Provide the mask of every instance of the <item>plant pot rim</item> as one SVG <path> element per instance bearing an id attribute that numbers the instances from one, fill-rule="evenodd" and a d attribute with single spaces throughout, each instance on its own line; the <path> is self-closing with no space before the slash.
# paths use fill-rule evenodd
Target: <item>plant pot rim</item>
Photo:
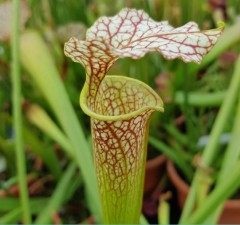
<path id="1" fill-rule="evenodd" d="M 182 190 L 181 191 L 187 195 L 190 187 L 189 186 L 179 175 L 175 167 L 173 162 L 171 160 L 167 160 L 167 171 L 170 178 L 170 179 L 175 186 L 180 187 L 178 188 Z"/>
<path id="2" fill-rule="evenodd" d="M 145 170 L 144 190 L 144 196 L 148 195 L 153 192 L 162 178 L 163 175 L 166 170 L 166 166 L 167 158 L 165 155 L 161 154 L 149 160 L 147 160 Z"/>

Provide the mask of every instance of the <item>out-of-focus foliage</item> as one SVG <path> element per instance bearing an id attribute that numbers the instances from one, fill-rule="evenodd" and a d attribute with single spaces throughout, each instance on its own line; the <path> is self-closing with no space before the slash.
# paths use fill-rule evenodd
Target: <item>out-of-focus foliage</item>
<path id="1" fill-rule="evenodd" d="M 49 77 L 56 76 L 64 91 L 65 100 L 51 98 L 60 88 L 52 83 L 48 82 L 48 94 L 41 86 L 38 75 L 34 78 L 24 62 L 21 69 L 23 126 L 25 150 L 27 167 L 27 180 L 33 217 L 37 222 L 56 223 L 78 223 L 93 214 L 97 221 L 101 221 L 98 205 L 94 200 L 97 194 L 89 194 L 86 178 L 87 170 L 91 175 L 94 171 L 91 163 L 84 163 L 84 159 L 80 159 L 84 150 L 88 155 L 91 162 L 91 146 L 89 118 L 84 114 L 79 106 L 79 95 L 85 80 L 85 71 L 81 65 L 72 62 L 63 55 L 63 45 L 71 36 L 75 36 L 79 39 L 84 39 L 86 30 L 100 16 L 112 16 L 119 12 L 122 8 L 127 7 L 142 9 L 157 21 L 168 20 L 172 26 L 180 26 L 189 21 L 194 21 L 199 24 L 200 30 L 215 28 L 219 20 L 225 21 L 226 27 L 225 34 L 210 54 L 206 58 L 199 67 L 192 63 L 185 64 L 179 60 L 167 61 L 157 53 L 149 53 L 143 59 L 135 60 L 127 58 L 119 60 L 110 70 L 108 74 L 120 74 L 135 78 L 145 82 L 158 92 L 165 102 L 165 114 L 154 114 L 150 126 L 150 150 L 147 157 L 152 158 L 162 152 L 172 159 L 178 161 L 178 166 L 188 182 L 191 182 L 196 166 L 192 163 L 195 156 L 200 154 L 207 142 L 220 106 L 223 101 L 230 83 L 240 48 L 240 1 L 236 0 L 178 0 L 121 0 L 117 1 L 101 0 L 24 0 L 20 2 L 27 10 L 21 20 L 21 36 L 30 30 L 38 33 L 46 46 L 54 73 L 46 66 L 40 63 L 45 60 L 38 58 L 38 46 L 31 48 L 33 58 L 30 67 L 35 63 L 42 66 L 43 76 Z M 0 183 L 0 223 L 16 223 L 22 220 L 21 206 L 18 198 L 19 188 L 16 177 L 16 163 L 14 149 L 14 130 L 12 125 L 11 80 L 11 24 L 12 11 L 5 5 L 11 5 L 11 0 L 0 0 L 0 7 Z M 232 116 L 224 128 L 218 155 L 214 159 L 212 165 L 216 172 L 221 166 L 225 149 L 231 135 L 236 110 L 235 105 L 232 110 Z M 69 131 L 72 126 L 81 132 L 81 137 L 70 136 L 74 131 Z M 71 116 L 65 112 L 70 109 L 61 108 L 67 102 L 68 106 L 73 108 Z M 218 171 L 213 174 L 213 180 L 217 177 Z M 171 218 L 172 222 L 177 222 L 176 218 Z M 61 117 L 65 113 L 66 120 Z M 42 210 L 47 206 L 48 211 Z M 165 182 L 165 189 L 169 185 Z M 76 120 L 71 119 L 73 114 Z M 94 179 L 89 175 L 89 180 Z"/>

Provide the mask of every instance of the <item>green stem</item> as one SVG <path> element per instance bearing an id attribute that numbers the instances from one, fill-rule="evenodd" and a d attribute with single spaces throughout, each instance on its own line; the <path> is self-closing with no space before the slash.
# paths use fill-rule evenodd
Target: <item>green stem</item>
<path id="1" fill-rule="evenodd" d="M 12 76 L 13 100 L 12 98 L 13 104 L 14 130 L 15 132 L 15 146 L 17 165 L 18 179 L 20 191 L 20 197 L 24 223 L 31 223 L 31 216 L 30 212 L 29 205 L 28 189 L 26 181 L 26 166 L 25 160 L 23 139 L 22 128 L 21 102 L 21 82 L 20 77 L 19 54 L 19 25 L 20 3 L 18 0 L 14 0 L 14 12 L 12 40 L 12 58 L 13 62 L 12 67 Z"/>
<path id="2" fill-rule="evenodd" d="M 149 224 L 149 223 L 146 218 L 145 218 L 143 214 L 141 214 L 140 219 L 140 224 Z"/>
<path id="3" fill-rule="evenodd" d="M 231 139 L 226 150 L 226 151 L 222 165 L 218 178 L 216 187 L 221 186 L 225 183 L 225 178 L 229 176 L 229 173 L 230 175 L 234 166 L 235 166 L 240 155 L 240 144 L 239 140 L 240 128 L 240 94 L 239 96 L 238 103 L 237 112 L 235 116 L 234 125 L 231 136 Z M 223 208 L 223 204 L 222 203 L 212 215 L 210 219 L 212 223 L 216 223 L 218 219 Z"/>
<path id="4" fill-rule="evenodd" d="M 164 200 L 160 200 L 159 206 L 158 209 L 158 223 L 161 224 L 170 224 L 169 217 L 170 219 L 170 206 L 168 202 Z"/>
<path id="5" fill-rule="evenodd" d="M 237 60 L 235 65 L 236 65 L 232 79 L 223 103 L 220 110 L 215 123 L 214 124 L 210 137 L 209 141 L 203 154 L 203 159 L 204 165 L 210 165 L 216 155 L 217 148 L 219 143 L 220 137 L 227 122 L 231 114 L 233 106 L 234 106 L 238 96 L 240 84 L 240 55 Z"/>
<path id="6" fill-rule="evenodd" d="M 228 177 L 225 178 L 225 182 L 220 186 L 217 187 L 208 197 L 202 205 L 201 207 L 196 210 L 196 212 L 191 215 L 189 219 L 188 219 L 183 223 L 188 224 L 199 224 L 204 223 L 204 220 L 215 210 L 217 206 L 224 202 L 224 200 L 228 199 L 237 189 L 240 185 L 240 181 L 239 176 L 240 172 L 240 160 L 238 160 L 238 161 L 235 165 L 235 166 L 231 172 Z"/>
<path id="7" fill-rule="evenodd" d="M 192 92 L 188 93 L 188 104 L 192 106 L 205 107 L 210 107 L 208 106 L 214 107 L 212 106 L 217 106 L 221 105 L 223 101 L 226 94 L 226 91 L 222 91 L 220 92 L 210 93 Z M 174 100 L 176 104 L 184 104 L 184 93 L 180 91 L 178 92 L 176 92 Z"/>
<path id="8" fill-rule="evenodd" d="M 240 94 L 238 103 L 237 112 L 235 116 L 234 125 L 234 127 L 231 136 L 230 142 L 228 145 L 228 147 L 225 154 L 224 159 L 220 173 L 218 177 L 218 181 L 217 185 L 221 186 L 220 185 L 225 182 L 225 178 L 230 174 L 236 162 L 240 155 L 240 143 L 239 139 L 240 129 Z"/>
<path id="9" fill-rule="evenodd" d="M 207 166 L 208 168 L 212 162 L 214 158 L 217 154 L 217 148 L 219 144 L 220 137 L 227 122 L 228 121 L 232 111 L 232 109 L 235 103 L 239 92 L 240 82 L 240 57 L 239 55 L 236 65 L 232 79 L 224 100 L 215 122 L 211 132 L 209 141 L 206 146 L 206 147 L 203 152 L 202 161 L 203 165 Z M 183 212 L 181 216 L 180 223 L 185 223 L 185 221 L 188 217 L 190 215 L 195 203 L 196 193 L 196 188 L 197 178 L 199 174 L 198 171 L 197 171 L 193 180 L 189 195 L 188 196 Z"/>

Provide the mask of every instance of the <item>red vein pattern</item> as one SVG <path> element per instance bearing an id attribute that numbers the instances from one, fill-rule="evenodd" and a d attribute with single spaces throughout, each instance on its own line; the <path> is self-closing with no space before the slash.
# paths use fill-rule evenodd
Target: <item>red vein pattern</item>
<path id="1" fill-rule="evenodd" d="M 152 108 L 155 110 L 162 110 L 158 107 L 163 104 L 160 99 L 158 95 L 151 89 L 142 82 L 136 82 L 136 80 L 125 77 L 117 76 L 106 76 L 99 89 L 98 90 L 98 94 L 95 100 L 96 110 L 100 115 L 111 116 L 118 116 L 125 115 L 143 108 Z"/>
<path id="2" fill-rule="evenodd" d="M 138 215 L 141 209 L 141 205 L 137 199 L 142 196 L 142 183 L 144 175 L 144 165 L 146 158 L 146 146 L 148 134 L 148 125 L 150 116 L 154 110 L 161 110 L 160 106 L 162 103 L 158 95 L 152 91 L 149 87 L 142 83 L 126 77 L 112 76 L 106 76 L 98 90 L 99 94 L 96 100 L 96 109 L 98 113 L 109 116 L 115 116 L 121 119 L 121 115 L 126 115 L 132 112 L 136 112 L 135 115 L 121 120 L 105 121 L 92 118 L 91 120 L 94 149 L 95 162 L 98 181 L 101 193 L 102 201 L 104 205 L 103 209 L 106 210 L 105 215 L 109 215 L 107 221 L 122 223 L 126 222 L 129 218 L 125 218 L 125 210 L 135 216 L 134 221 L 138 221 Z M 143 112 L 137 112 L 139 110 L 145 108 Z M 111 214 L 107 213 L 111 207 Z"/>
<path id="3" fill-rule="evenodd" d="M 104 205 L 103 209 L 105 210 L 104 215 L 109 214 L 107 210 L 111 209 L 111 213 L 108 217 L 108 221 L 114 222 L 118 221 L 120 223 L 129 220 L 125 218 L 126 212 L 137 215 L 134 221 L 138 221 L 138 216 L 141 209 L 141 205 L 137 199 L 142 196 L 141 190 L 143 185 L 142 182 L 144 175 L 144 163 L 146 160 L 146 140 L 148 133 L 148 123 L 152 110 L 148 110 L 137 116 L 127 120 L 109 122 L 92 119 L 92 128 L 93 140 L 95 152 L 94 151 L 98 183 L 100 187 L 100 192 L 101 199 Z"/>
<path id="4" fill-rule="evenodd" d="M 140 58 L 150 51 L 158 51 L 167 59 L 181 58 L 186 62 L 192 62 L 200 63 L 203 56 L 209 52 L 222 32 L 223 26 L 217 29 L 208 31 L 200 31 L 195 23 L 191 22 L 179 28 L 173 28 L 166 22 L 157 22 L 153 20 L 142 10 L 128 9 L 123 9 L 119 14 L 113 17 L 100 17 L 87 32 L 87 37 L 85 41 L 79 41 L 75 38 L 71 38 L 65 45 L 65 54 L 70 57 L 73 61 L 81 63 L 85 67 L 87 76 L 85 85 L 81 94 L 80 103 L 85 113 L 91 116 L 91 125 L 94 148 L 94 155 L 97 177 L 104 211 L 105 223 L 138 223 L 141 209 L 141 200 L 142 196 L 144 172 L 146 157 L 149 119 L 153 111 L 163 111 L 163 104 L 161 99 L 151 88 L 139 81 L 120 76 L 105 76 L 110 67 L 118 58 L 125 57 Z"/>
<path id="5" fill-rule="evenodd" d="M 186 62 L 192 62 L 200 63 L 204 55 L 208 53 L 215 44 L 222 33 L 224 25 L 222 25 L 217 29 L 212 30 L 200 31 L 196 23 L 190 22 L 183 26 L 175 29 L 166 22 L 157 22 L 151 19 L 144 11 L 126 8 L 114 17 L 100 17 L 87 32 L 87 36 L 86 41 L 79 41 L 75 38 L 71 38 L 65 45 L 65 54 L 74 60 L 73 61 L 82 63 L 86 69 L 88 86 L 88 103 L 90 108 L 94 111 L 94 100 L 97 94 L 97 89 L 111 65 L 120 57 L 131 57 L 136 59 L 143 57 L 148 51 L 158 51 L 167 59 L 181 58 Z"/>

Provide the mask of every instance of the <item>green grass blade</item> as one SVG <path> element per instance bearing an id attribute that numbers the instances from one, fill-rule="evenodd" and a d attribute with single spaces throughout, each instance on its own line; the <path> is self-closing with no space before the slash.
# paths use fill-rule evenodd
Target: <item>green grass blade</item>
<path id="1" fill-rule="evenodd" d="M 18 221 L 20 217 L 22 212 L 21 207 L 17 207 L 19 208 L 16 208 L 6 214 L 0 218 L 0 224 L 17 224 Z"/>
<path id="2" fill-rule="evenodd" d="M 191 172 L 187 164 L 184 159 L 185 157 L 180 155 L 179 153 L 175 151 L 171 148 L 154 137 L 153 136 L 149 136 L 149 143 L 158 150 L 162 152 L 164 154 L 170 159 L 181 169 L 188 179 L 192 178 L 191 177 Z"/>
<path id="3" fill-rule="evenodd" d="M 4 198 L 0 198 L 0 211 L 4 212 L 6 211 L 10 211 L 21 206 L 18 198 L 10 197 L 6 197 Z M 31 209 L 34 209 L 34 213 L 36 210 L 36 206 L 39 210 L 40 207 L 46 206 L 45 205 L 48 200 L 48 198 L 40 198 L 36 197 L 32 199 L 30 199 L 30 205 Z"/>
<path id="4" fill-rule="evenodd" d="M 46 134 L 48 135 L 62 147 L 66 152 L 69 156 L 73 157 L 74 154 L 72 145 L 71 144 L 65 134 L 60 129 L 53 121 L 44 109 L 37 105 L 31 105 L 27 111 L 26 114 L 29 121 L 36 126 Z"/>
<path id="5" fill-rule="evenodd" d="M 0 224 L 18 224 L 16 223 L 20 221 L 22 215 L 22 211 L 19 199 L 14 198 L 10 198 L 6 197 L 8 198 L 0 198 L 0 211 L 7 211 L 7 213 L 0 218 Z M 31 199 L 29 204 L 30 204 L 31 211 L 32 215 L 34 213 L 38 213 L 45 207 L 47 200 L 47 198 L 37 198 L 35 199 Z"/>
<path id="6" fill-rule="evenodd" d="M 240 129 L 240 94 L 239 96 L 238 103 L 237 112 L 235 116 L 234 124 L 232 132 L 230 141 L 227 148 L 219 175 L 218 176 L 216 187 L 221 187 L 226 182 L 225 180 L 231 173 L 233 169 L 237 162 L 237 160 L 240 156 L 240 143 L 239 139 Z M 217 223 L 217 221 L 220 215 L 223 208 L 223 204 L 221 204 L 215 212 L 216 213 L 212 213 L 210 220 L 207 220 L 211 223 Z"/>
<path id="7" fill-rule="evenodd" d="M 213 127 L 211 132 L 209 141 L 206 146 L 203 152 L 202 161 L 203 164 L 208 167 L 212 162 L 215 156 L 217 156 L 217 151 L 219 143 L 220 137 L 226 124 L 228 121 L 231 114 L 233 108 L 235 104 L 239 93 L 240 81 L 240 55 L 237 60 L 235 69 L 233 75 L 232 79 L 227 92 L 223 103 L 221 107 Z M 184 221 L 189 217 L 193 208 L 194 208 L 196 191 L 197 176 L 199 175 L 198 171 L 197 170 L 191 186 L 190 192 L 186 201 L 183 212 L 181 215 L 180 223 L 185 223 Z"/>
<path id="8" fill-rule="evenodd" d="M 39 88 L 51 107 L 74 149 L 74 156 L 81 171 L 86 185 L 86 189 L 91 202 L 94 202 L 94 208 L 91 209 L 96 219 L 99 219 L 101 214 L 99 197 L 94 169 L 90 149 L 75 113 L 67 95 L 65 88 L 48 49 L 41 36 L 36 31 L 29 31 L 22 34 L 20 47 L 21 59 L 23 65 Z"/>
<path id="9" fill-rule="evenodd" d="M 76 165 L 75 163 L 71 163 L 68 167 L 58 184 L 55 190 L 48 203 L 44 208 L 35 221 L 36 224 L 41 224 L 50 223 L 51 221 L 52 214 L 53 212 L 58 210 L 64 201 L 65 197 L 65 194 L 63 193 L 66 193 L 69 185 L 72 180 L 76 169 Z"/>
<path id="10" fill-rule="evenodd" d="M 23 128 L 23 132 L 26 144 L 27 144 L 32 147 L 30 149 L 30 150 L 40 157 L 43 162 L 47 167 L 52 174 L 57 180 L 61 177 L 62 173 L 62 171 L 59 160 L 58 159 L 56 154 L 53 149 L 49 146 L 44 145 L 34 134 L 34 133 L 29 130 L 25 125 Z"/>
<path id="11" fill-rule="evenodd" d="M 23 138 L 22 129 L 22 123 L 21 100 L 21 83 L 20 74 L 19 51 L 19 31 L 20 5 L 20 1 L 15 0 L 11 3 L 13 3 L 13 21 L 12 40 L 11 45 L 12 43 L 12 77 L 13 93 L 12 97 L 13 111 L 14 131 L 15 137 L 15 146 L 16 158 L 18 178 L 22 211 L 23 215 L 23 219 L 25 223 L 31 223 L 31 218 L 29 204 L 28 189 L 26 181 L 26 168 Z"/>

